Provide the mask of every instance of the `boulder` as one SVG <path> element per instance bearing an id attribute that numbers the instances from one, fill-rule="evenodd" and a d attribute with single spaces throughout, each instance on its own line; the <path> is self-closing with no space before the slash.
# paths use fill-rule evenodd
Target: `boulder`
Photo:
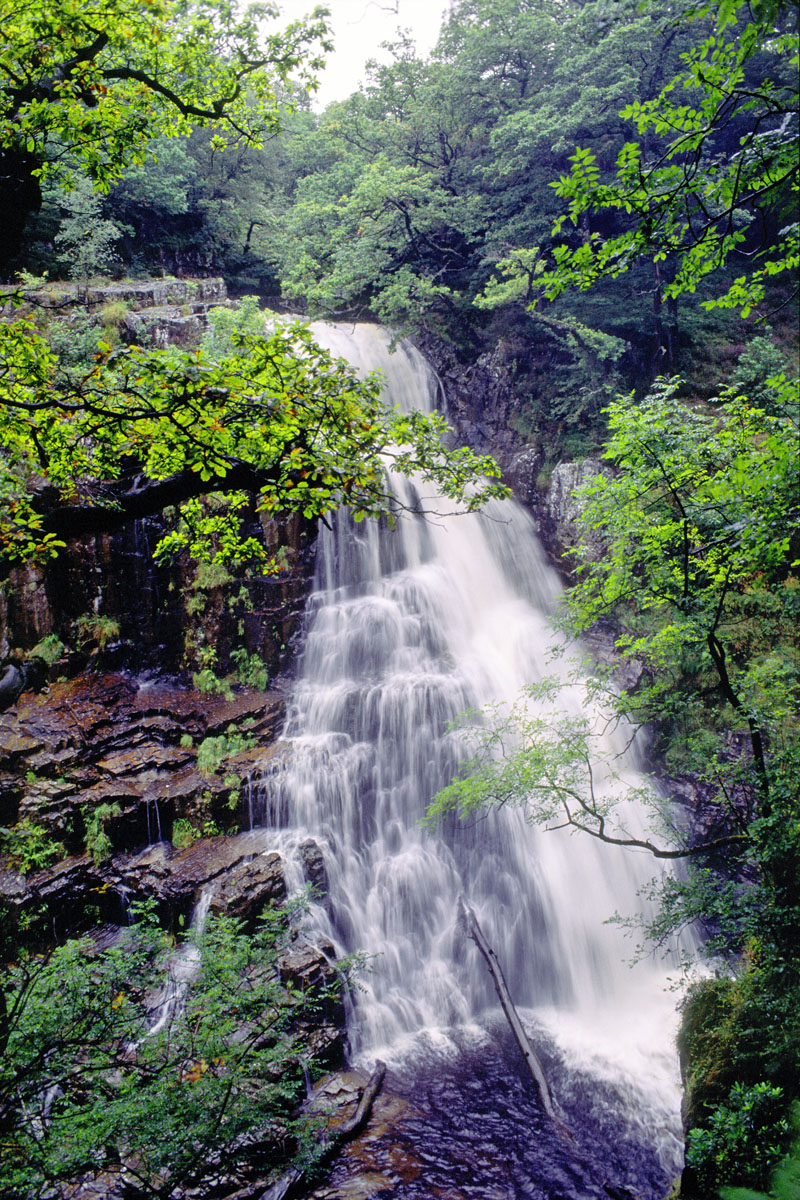
<path id="1" fill-rule="evenodd" d="M 584 505 L 574 494 L 576 490 L 595 479 L 604 468 L 598 458 L 588 458 L 578 462 L 563 462 L 556 465 L 553 470 L 542 512 L 542 529 L 550 550 L 559 555 L 574 548 L 579 540 L 578 520 L 584 509 Z M 593 559 L 601 557 L 606 546 L 601 538 L 584 532 L 581 537 L 584 553 Z"/>
<path id="2" fill-rule="evenodd" d="M 518 499 L 528 507 L 535 507 L 538 501 L 539 495 L 537 481 L 544 462 L 544 454 L 540 446 L 528 446 L 511 458 L 503 473 L 504 480 L 513 490 Z"/>
<path id="3" fill-rule="evenodd" d="M 141 345 L 162 348 L 169 346 L 176 346 L 182 349 L 190 349 L 199 345 L 206 325 L 204 313 L 184 312 L 182 308 L 167 305 L 140 310 L 126 314 L 123 320 L 124 333 L 128 341 Z"/>
<path id="4" fill-rule="evenodd" d="M 327 895 L 329 888 L 329 882 L 322 849 L 314 839 L 308 839 L 300 845 L 299 850 L 305 877 L 312 886 L 315 898 L 319 899 Z"/>
<path id="5" fill-rule="evenodd" d="M 254 929 L 259 915 L 265 906 L 282 901 L 286 895 L 286 886 L 281 857 L 278 853 L 271 852 L 241 863 L 228 872 L 214 893 L 211 902 L 211 911 L 222 912 L 242 920 L 248 929 Z"/>

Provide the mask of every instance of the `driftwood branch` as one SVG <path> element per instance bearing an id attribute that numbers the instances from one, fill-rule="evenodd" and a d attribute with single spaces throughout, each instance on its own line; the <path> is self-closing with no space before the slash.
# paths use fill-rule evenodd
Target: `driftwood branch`
<path id="1" fill-rule="evenodd" d="M 367 1122 L 374 1102 L 382 1087 L 386 1070 L 385 1063 L 376 1060 L 375 1068 L 364 1089 L 355 1112 L 348 1120 L 337 1126 L 324 1138 L 322 1153 L 316 1161 L 315 1166 L 327 1162 L 337 1154 L 345 1142 L 354 1136 Z M 294 1193 L 294 1188 L 302 1182 L 305 1173 L 301 1168 L 291 1167 L 261 1195 L 261 1200 L 288 1200 Z"/>
<path id="2" fill-rule="evenodd" d="M 473 910 L 459 897 L 459 918 L 470 937 L 475 943 L 486 962 L 491 975 L 502 1007 L 523 1057 L 536 1084 L 543 1107 L 548 1116 L 566 1136 L 571 1137 L 568 1129 L 558 1114 L 542 1065 L 525 1031 L 512 999 L 496 954 L 485 938 Z"/>

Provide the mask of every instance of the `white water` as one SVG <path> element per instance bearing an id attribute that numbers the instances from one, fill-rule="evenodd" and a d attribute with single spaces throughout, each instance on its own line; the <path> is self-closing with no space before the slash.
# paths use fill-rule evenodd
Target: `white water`
<path id="1" fill-rule="evenodd" d="M 213 895 L 213 885 L 203 889 L 193 912 L 188 937 L 172 957 L 169 966 L 167 978 L 154 1003 L 147 1029 L 147 1036 L 155 1035 L 168 1027 L 183 1010 L 189 987 L 196 976 L 200 966 L 201 956 L 198 940 L 204 931 Z"/>
<path id="2" fill-rule="evenodd" d="M 655 872 L 651 856 L 602 845 L 586 835 L 542 831 L 526 824 L 520 811 L 505 810 L 465 824 L 452 820 L 435 836 L 419 824 L 432 797 L 453 775 L 459 750 L 446 724 L 462 710 L 514 697 L 525 684 L 569 668 L 547 656 L 554 638 L 547 619 L 560 597 L 559 581 L 545 561 L 529 515 L 510 501 L 491 504 L 482 515 L 402 519 L 394 532 L 340 518 L 333 531 L 321 530 L 315 588 L 308 607 L 305 649 L 285 734 L 288 753 L 270 760 L 254 810 L 256 819 L 276 830 L 276 844 L 291 861 L 301 840 L 312 835 L 324 851 L 330 886 L 327 902 L 314 906 L 313 921 L 341 953 L 361 951 L 373 957 L 351 1018 L 351 1042 L 361 1059 L 413 1060 L 415 1054 L 452 1051 L 448 1028 L 475 1027 L 496 1007 L 496 997 L 476 950 L 457 927 L 457 899 L 463 892 L 500 959 L 514 998 L 537 1035 L 554 1044 L 577 1088 L 586 1074 L 618 1090 L 625 1119 L 638 1124 L 668 1167 L 678 1159 L 679 1096 L 674 1047 L 674 998 L 664 991 L 666 967 L 652 960 L 629 968 L 634 946 L 606 918 L 641 908 L 636 892 Z M 320 342 L 364 369 L 383 368 L 390 403 L 430 409 L 436 382 L 420 355 L 405 344 L 389 357 L 386 333 L 372 326 L 314 328 Z M 582 688 L 571 686 L 560 701 L 568 712 L 587 711 Z M 452 507 L 426 489 L 425 508 L 442 514 Z M 413 484 L 398 479 L 394 484 L 408 504 L 417 499 Z M 622 765 L 623 782 L 640 783 L 632 763 Z M 625 826 L 636 829 L 640 816 L 628 811 Z"/>

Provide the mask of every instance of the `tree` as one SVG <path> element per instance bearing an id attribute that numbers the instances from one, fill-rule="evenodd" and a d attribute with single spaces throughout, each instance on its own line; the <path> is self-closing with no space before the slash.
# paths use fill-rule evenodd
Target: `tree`
<path id="1" fill-rule="evenodd" d="M 399 504 L 386 483 L 387 464 L 402 472 L 419 471 L 450 497 L 474 509 L 490 495 L 505 493 L 492 460 L 445 447 L 446 425 L 439 416 L 386 411 L 378 378 L 361 381 L 352 367 L 317 347 L 307 328 L 280 325 L 270 336 L 241 334 L 237 353 L 216 361 L 201 350 L 191 354 L 126 347 L 116 350 L 100 341 L 95 359 L 82 370 L 64 371 L 31 319 L 0 326 L 0 429 L 2 433 L 0 543 L 6 565 L 21 560 L 47 560 L 70 538 L 115 529 L 127 522 L 213 494 L 225 494 L 233 508 L 204 521 L 195 506 L 184 509 L 184 522 L 161 543 L 163 552 L 190 546 L 195 557 L 231 562 L 253 560 L 267 566 L 267 554 L 254 538 L 240 536 L 234 514 L 254 492 L 260 508 L 272 514 L 296 512 L 311 520 L 347 504 L 356 518 L 397 514 Z M 481 476 L 486 477 L 469 496 L 466 489 Z"/>
<path id="2" fill-rule="evenodd" d="M 574 441 L 597 416 L 603 389 L 613 382 L 614 365 L 602 354 L 589 369 L 566 324 L 617 337 L 621 349 L 643 346 L 642 357 L 660 357 L 664 320 L 661 304 L 641 302 L 656 286 L 643 268 L 593 296 L 564 293 L 535 327 L 496 293 L 491 307 L 503 306 L 494 320 L 476 311 L 495 285 L 494 275 L 521 255 L 539 254 L 544 270 L 560 205 L 550 180 L 569 169 L 568 151 L 577 139 L 589 139 L 610 170 L 625 139 L 625 124 L 618 113 L 628 95 L 649 101 L 673 74 L 690 37 L 684 25 L 663 27 L 672 9 L 641 11 L 636 0 L 619 0 L 611 20 L 606 2 L 554 4 L 547 0 L 464 0 L 452 6 L 431 59 L 421 61 L 406 38 L 393 43 L 394 62 L 374 67 L 363 91 L 328 109 L 307 141 L 317 149 L 299 182 L 273 243 L 284 290 L 318 312 L 369 310 L 413 330 L 423 324 L 470 354 L 483 349 L 482 330 L 514 332 L 515 349 L 540 361 L 542 381 L 518 422 L 529 432 L 546 425 L 544 436 L 556 442 L 561 418 L 583 425 Z M 562 380 L 563 401 L 552 421 L 550 381 L 554 374 Z"/>
<path id="3" fill-rule="evenodd" d="M 60 261 L 65 264 L 69 276 L 87 286 L 92 275 L 107 274 L 117 261 L 115 246 L 122 235 L 122 230 L 112 221 L 103 216 L 102 201 L 85 178 L 81 178 L 63 200 L 64 215 L 55 239 Z"/>
<path id="4" fill-rule="evenodd" d="M 710 415 L 678 401 L 678 381 L 662 381 L 644 401 L 621 397 L 609 409 L 610 436 L 604 457 L 619 470 L 601 476 L 585 490 L 584 524 L 607 540 L 609 551 L 600 562 L 591 562 L 585 549 L 579 553 L 579 579 L 568 600 L 578 630 L 610 614 L 632 629 L 617 638 L 618 649 L 641 660 L 661 682 L 661 692 L 647 692 L 646 703 L 662 708 L 682 658 L 694 675 L 710 675 L 711 691 L 747 729 L 764 805 L 767 801 L 765 727 L 775 725 L 775 695 L 768 684 L 777 664 L 765 668 L 764 661 L 782 645 L 793 600 L 791 569 L 800 551 L 800 517 L 795 472 L 798 446 L 797 385 L 778 375 L 772 379 L 770 412 L 753 407 L 744 397 L 728 393 Z"/>
<path id="5" fill-rule="evenodd" d="M 779 375 L 771 380 L 772 402 L 768 413 L 734 393 L 710 413 L 677 399 L 678 381 L 661 381 L 643 401 L 621 396 L 609 409 L 610 438 L 603 454 L 610 466 L 582 489 L 582 527 L 593 535 L 575 550 L 577 579 L 567 595 L 569 632 L 579 635 L 598 622 L 612 622 L 618 652 L 639 662 L 645 676 L 633 692 L 605 696 L 615 710 L 637 721 L 657 721 L 662 734 L 658 748 L 674 768 L 694 770 L 720 790 L 718 827 L 713 844 L 704 839 L 659 846 L 642 838 L 627 840 L 665 858 L 692 855 L 725 845 L 750 848 L 762 829 L 750 822 L 773 818 L 773 784 L 781 791 L 794 746 L 793 717 L 800 703 L 800 664 L 793 622 L 797 606 L 796 568 L 800 557 L 800 497 L 797 490 L 798 386 Z M 437 797 L 436 813 L 452 808 L 467 812 L 490 802 L 525 805 L 535 820 L 562 820 L 606 841 L 626 841 L 610 829 L 610 812 L 628 793 L 597 796 L 591 767 L 593 732 L 585 719 L 558 724 L 528 715 L 524 703 L 481 724 L 469 735 L 477 745 L 455 782 Z M 748 743 L 747 751 L 732 755 L 719 735 Z M 774 863 L 770 873 L 793 872 L 791 862 Z M 599 558 L 594 550 L 599 538 L 606 550 Z M 671 915 L 678 925 L 684 919 L 676 908 Z"/>
<path id="6" fill-rule="evenodd" d="M 39 207 L 41 174 L 57 176 L 69 182 L 79 170 L 104 189 L 133 162 L 144 162 L 150 141 L 158 135 L 184 135 L 197 125 L 213 127 L 218 146 L 241 140 L 257 144 L 278 130 L 278 92 L 293 74 L 313 87 L 315 70 L 322 64 L 317 51 L 330 48 L 322 9 L 317 9 L 310 20 L 292 22 L 283 32 L 265 33 L 264 19 L 278 14 L 272 4 L 254 4 L 243 10 L 228 0 L 148 0 L 111 0 L 96 13 L 77 0 L 44 0 L 35 6 L 4 0 L 0 12 L 6 46 L 0 62 L 0 199 L 6 218 L 0 243 L 0 268 L 16 254 L 27 214 Z"/>
<path id="7" fill-rule="evenodd" d="M 22 1200 L 66 1195 L 78 1179 L 86 1183 L 109 1172 L 123 1174 L 127 1196 L 167 1197 L 183 1186 L 208 1192 L 221 1177 L 245 1179 L 248 1166 L 264 1173 L 314 1155 L 310 1139 L 319 1122 L 295 1112 L 305 1090 L 303 1072 L 318 1065 L 302 1041 L 300 1026 L 337 1002 L 338 984 L 323 985 L 310 995 L 280 981 L 280 957 L 292 937 L 291 913 L 266 912 L 252 933 L 225 916 L 211 920 L 203 934 L 190 934 L 177 952 L 193 967 L 169 1018 L 162 1021 L 156 1004 L 169 979 L 172 950 L 145 911 L 112 948 L 98 950 L 89 938 L 70 941 L 42 956 L 25 955 L 7 972 L 7 1008 L 0 1061 L 0 1181 L 5 1192 Z"/>
<path id="8" fill-rule="evenodd" d="M 674 264 L 662 290 L 665 298 L 694 292 L 706 278 L 730 262 L 747 266 L 721 293 L 706 301 L 706 305 L 738 308 L 743 316 L 763 302 L 768 287 L 776 278 L 794 274 L 800 262 L 800 225 L 793 218 L 798 188 L 797 85 L 798 43 L 796 8 L 776 0 L 722 0 L 687 11 L 690 21 L 714 13 L 714 26 L 683 56 L 683 66 L 654 99 L 632 100 L 621 113 L 635 124 L 640 141 L 626 141 L 617 155 L 616 176 L 610 183 L 602 179 L 594 148 L 578 148 L 572 157 L 572 169 L 555 184 L 557 194 L 568 201 L 572 224 L 584 226 L 588 214 L 621 214 L 624 224 L 622 233 L 583 229 L 578 238 L 554 247 L 552 269 L 541 279 L 541 294 L 552 300 L 570 286 L 587 288 L 600 278 L 617 276 L 645 257 L 656 265 L 670 259 Z M 554 233 L 562 232 L 567 214 L 557 220 Z"/>

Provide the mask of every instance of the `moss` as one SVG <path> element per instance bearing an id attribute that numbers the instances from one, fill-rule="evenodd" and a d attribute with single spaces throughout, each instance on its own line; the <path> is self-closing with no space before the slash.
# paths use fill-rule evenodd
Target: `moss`
<path id="1" fill-rule="evenodd" d="M 686 1093 L 686 1119 L 689 1126 L 695 1125 L 706 1105 L 720 1101 L 729 1091 L 737 1076 L 734 1067 L 737 1023 L 743 1006 L 742 983 L 731 978 L 716 977 L 703 980 L 692 987 L 684 1003 L 678 1045 L 683 1070 Z"/>

